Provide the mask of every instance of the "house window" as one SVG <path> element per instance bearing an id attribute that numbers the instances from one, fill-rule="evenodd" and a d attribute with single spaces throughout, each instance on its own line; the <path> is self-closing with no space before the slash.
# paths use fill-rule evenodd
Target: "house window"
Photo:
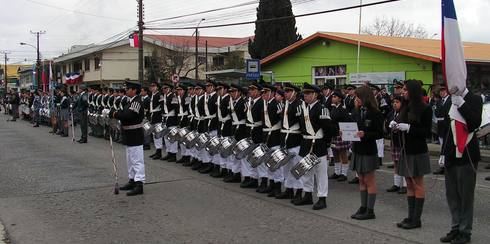
<path id="1" fill-rule="evenodd" d="M 66 74 L 67 69 L 67 65 L 62 65 L 62 73 L 65 74 Z"/>
<path id="2" fill-rule="evenodd" d="M 213 57 L 213 66 L 223 66 L 224 64 L 224 57 L 222 56 L 216 56 L 218 57 Z"/>
<path id="3" fill-rule="evenodd" d="M 346 74 L 346 65 L 339 65 L 335 66 L 329 66 L 313 67 L 313 83 L 319 86 L 321 86 L 328 82 L 331 82 L 337 86 L 341 86 L 346 84 L 347 77 Z"/>
<path id="4" fill-rule="evenodd" d="M 84 60 L 84 70 L 86 71 L 90 71 L 90 58 L 89 60 L 88 58 Z"/>
<path id="5" fill-rule="evenodd" d="M 99 57 L 95 57 L 94 60 L 95 66 L 95 70 L 99 70 L 100 68 L 100 58 Z"/>
<path id="6" fill-rule="evenodd" d="M 82 70 L 82 62 L 78 61 L 77 61 L 73 63 L 73 70 L 74 72 L 78 72 Z"/>

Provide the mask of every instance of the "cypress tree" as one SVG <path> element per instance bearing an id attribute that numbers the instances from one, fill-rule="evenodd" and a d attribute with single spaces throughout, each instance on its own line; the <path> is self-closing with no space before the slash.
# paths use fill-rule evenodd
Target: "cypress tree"
<path id="1" fill-rule="evenodd" d="M 262 22 L 257 22 L 258 20 L 271 19 L 288 16 L 293 16 L 291 0 L 260 0 L 257 10 L 257 17 L 254 41 L 250 40 L 248 46 L 251 57 L 255 59 L 262 59 L 288 46 L 303 38 L 297 32 L 296 23 L 295 18 Z"/>

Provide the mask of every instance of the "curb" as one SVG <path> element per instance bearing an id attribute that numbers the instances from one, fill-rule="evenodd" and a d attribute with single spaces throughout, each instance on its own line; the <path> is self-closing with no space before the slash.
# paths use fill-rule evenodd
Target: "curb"
<path id="1" fill-rule="evenodd" d="M 6 230 L 4 226 L 0 221 L 0 244 L 9 244 L 10 242 L 7 237 L 7 235 Z"/>

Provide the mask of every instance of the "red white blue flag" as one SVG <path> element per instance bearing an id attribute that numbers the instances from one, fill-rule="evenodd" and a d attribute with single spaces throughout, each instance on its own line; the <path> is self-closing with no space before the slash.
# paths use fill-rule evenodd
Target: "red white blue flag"
<path id="1" fill-rule="evenodd" d="M 461 96 L 466 89 L 467 70 L 457 17 L 453 0 L 442 0 L 442 43 L 441 43 L 443 76 L 450 93 Z M 453 105 L 450 111 L 450 116 L 452 120 L 451 127 L 453 134 L 453 139 L 457 148 L 456 153 L 458 158 L 462 157 L 462 155 L 467 144 L 472 138 L 472 133 L 469 133 L 465 120 L 461 115 L 456 107 Z"/>
<path id="2" fill-rule="evenodd" d="M 139 37 L 138 32 L 135 32 L 129 35 L 129 42 L 131 47 L 133 47 L 138 48 L 139 46 Z"/>

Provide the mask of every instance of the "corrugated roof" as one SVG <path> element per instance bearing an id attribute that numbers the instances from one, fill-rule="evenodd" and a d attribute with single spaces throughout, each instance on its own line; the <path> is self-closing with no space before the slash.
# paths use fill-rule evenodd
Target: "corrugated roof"
<path id="1" fill-rule="evenodd" d="M 322 38 L 357 45 L 358 41 L 361 41 L 361 46 L 380 50 L 411 57 L 418 58 L 434 62 L 440 62 L 441 48 L 441 41 L 436 39 L 424 39 L 410 38 L 392 37 L 368 35 L 362 35 L 346 33 L 328 32 L 318 32 L 313 35 L 279 51 L 265 58 L 261 61 L 262 65 L 268 63 L 291 52 L 309 42 L 318 38 Z M 490 44 L 473 42 L 464 42 L 463 44 L 466 60 L 470 62 L 490 62 Z"/>

